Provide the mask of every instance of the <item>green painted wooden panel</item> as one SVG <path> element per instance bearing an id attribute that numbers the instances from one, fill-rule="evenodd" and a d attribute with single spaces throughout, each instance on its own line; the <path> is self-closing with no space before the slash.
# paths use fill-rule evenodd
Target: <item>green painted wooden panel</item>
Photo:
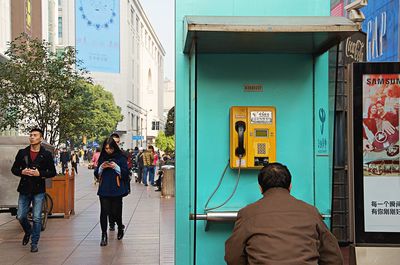
<path id="1" fill-rule="evenodd" d="M 229 107 L 235 105 L 274 105 L 277 109 L 277 159 L 288 165 L 293 175 L 293 195 L 314 204 L 314 193 L 317 200 L 315 204 L 325 210 L 330 210 L 330 203 L 323 194 L 329 189 L 329 173 L 325 166 L 329 163 L 329 158 L 316 158 L 313 143 L 317 124 L 313 124 L 316 111 L 313 107 L 314 97 L 312 86 L 313 74 L 311 56 L 303 55 L 198 55 L 198 139 L 197 146 L 198 158 L 197 162 L 198 170 L 198 212 L 202 211 L 206 200 L 216 185 L 229 156 Z M 219 1 L 201 0 L 176 0 L 176 186 L 176 264 L 182 265 L 192 264 L 194 243 L 193 230 L 193 221 L 189 221 L 189 213 L 193 212 L 194 194 L 194 113 L 196 100 L 194 90 L 194 58 L 183 54 L 183 18 L 187 15 L 272 15 L 276 16 L 329 15 L 329 1 L 319 0 L 255 0 L 250 2 L 242 0 L 223 0 Z M 223 264 L 224 242 L 231 232 L 232 224 L 212 224 L 208 232 L 204 232 L 204 222 L 198 221 L 196 244 L 197 264 Z M 257 186 L 255 170 L 242 172 L 238 191 L 225 209 L 237 209 L 260 198 Z M 237 171 L 228 170 L 224 183 L 210 206 L 218 203 L 228 196 L 234 187 Z M 327 73 L 323 59 L 316 62 L 316 70 L 319 76 L 315 80 L 317 89 L 327 90 Z M 264 85 L 264 93 L 243 93 L 244 83 L 260 83 Z M 323 102 L 326 96 L 322 95 L 318 102 Z"/>

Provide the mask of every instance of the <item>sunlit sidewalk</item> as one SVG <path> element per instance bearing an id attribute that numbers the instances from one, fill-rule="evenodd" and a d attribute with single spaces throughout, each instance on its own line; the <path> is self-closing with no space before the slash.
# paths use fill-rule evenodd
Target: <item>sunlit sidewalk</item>
<path id="1" fill-rule="evenodd" d="M 105 247 L 99 247 L 101 233 L 99 222 L 99 202 L 96 192 L 98 187 L 93 185 L 93 172 L 80 166 L 79 173 L 76 177 L 76 190 L 75 213 L 70 219 L 54 218 L 49 219 L 46 230 L 40 234 L 39 253 L 30 253 L 30 245 L 22 246 L 21 241 L 24 234 L 17 220 L 9 214 L 5 213 L 0 214 L 0 264 L 77 264 L 82 265 L 97 264 L 174 264 L 174 199 L 162 199 L 159 192 L 154 192 L 152 187 L 145 187 L 139 184 L 132 183 L 132 193 L 124 198 L 123 221 L 126 227 L 125 237 L 120 242 L 116 238 L 117 232 L 109 232 L 109 244 Z"/>

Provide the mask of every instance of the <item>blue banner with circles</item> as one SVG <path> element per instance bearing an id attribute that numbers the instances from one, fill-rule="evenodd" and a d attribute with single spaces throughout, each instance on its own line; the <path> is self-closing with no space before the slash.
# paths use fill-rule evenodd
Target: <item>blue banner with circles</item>
<path id="1" fill-rule="evenodd" d="M 75 0 L 75 15 L 77 59 L 82 60 L 85 68 L 92 72 L 97 72 L 120 73 L 120 5 L 119 0 L 98 0 L 94 1 L 80 0 Z"/>

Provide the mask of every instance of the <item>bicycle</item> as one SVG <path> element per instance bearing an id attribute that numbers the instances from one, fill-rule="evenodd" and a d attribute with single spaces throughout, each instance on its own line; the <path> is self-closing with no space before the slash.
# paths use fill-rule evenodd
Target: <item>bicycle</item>
<path id="1" fill-rule="evenodd" d="M 41 218 L 41 231 L 44 231 L 47 225 L 48 217 L 50 215 L 52 215 L 53 205 L 53 200 L 49 194 L 45 192 L 45 196 L 44 201 L 42 205 Z M 28 220 L 31 221 L 32 221 L 32 207 L 30 207 L 30 210 L 28 214 Z"/>

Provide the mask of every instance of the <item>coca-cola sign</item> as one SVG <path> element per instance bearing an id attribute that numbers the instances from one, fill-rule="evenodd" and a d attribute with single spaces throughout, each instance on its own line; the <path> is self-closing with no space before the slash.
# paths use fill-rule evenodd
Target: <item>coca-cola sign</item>
<path id="1" fill-rule="evenodd" d="M 345 48 L 344 53 L 345 63 L 348 64 L 354 62 L 362 62 L 366 61 L 366 35 L 367 34 L 359 32 L 361 33 L 357 33 L 346 39 L 345 44 Z"/>

